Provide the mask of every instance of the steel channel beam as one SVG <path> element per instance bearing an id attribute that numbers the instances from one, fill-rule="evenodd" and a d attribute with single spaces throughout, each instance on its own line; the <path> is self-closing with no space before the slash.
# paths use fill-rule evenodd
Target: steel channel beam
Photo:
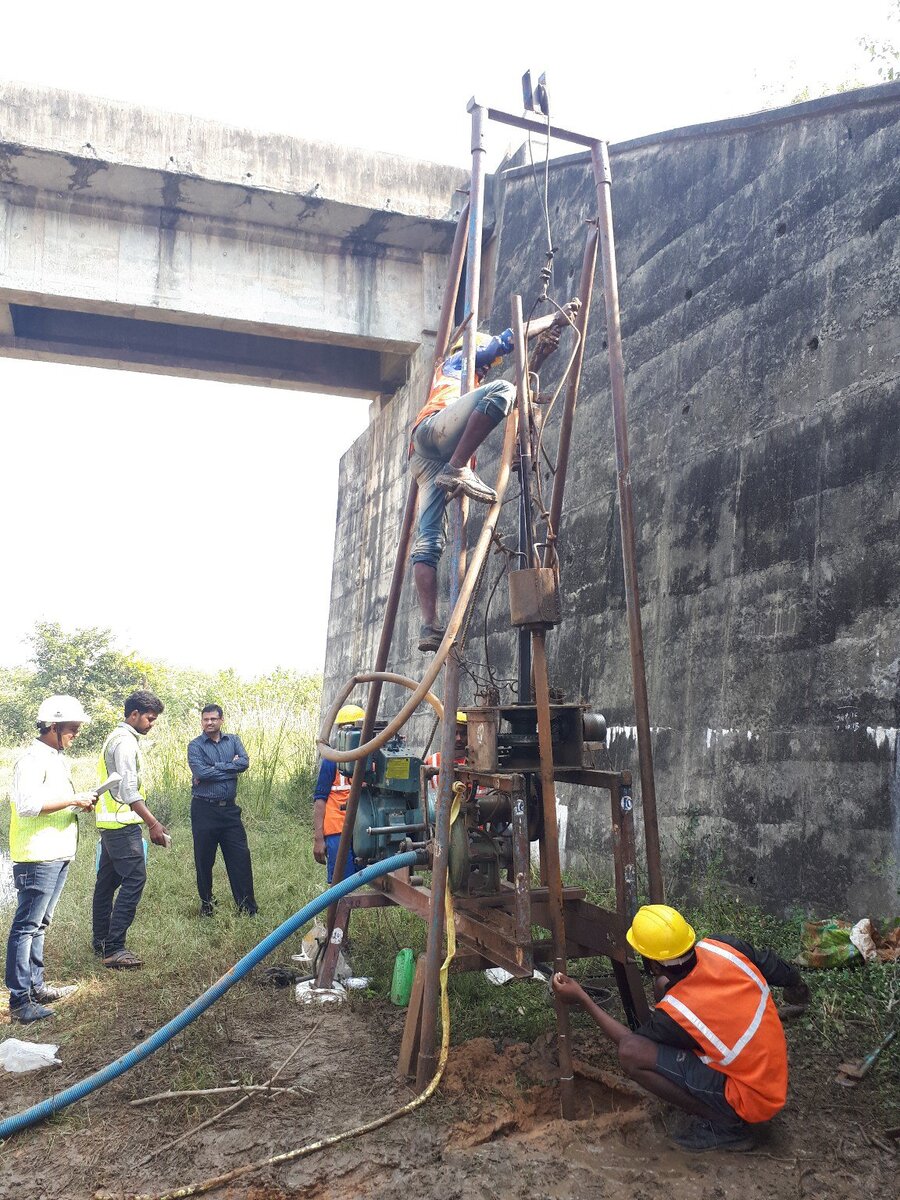
<path id="1" fill-rule="evenodd" d="M 618 899 L 618 905 L 627 925 L 631 925 L 638 908 L 638 898 L 633 810 L 633 801 L 630 787 L 624 785 L 613 798 L 614 812 L 614 825 L 618 824 L 619 855 L 621 863 L 622 889 L 621 895 Z"/>
<path id="2" fill-rule="evenodd" d="M 444 712 L 441 741 L 441 763 L 435 811 L 431 890 L 431 902 L 424 974 L 420 1044 L 416 1075 L 417 1085 L 422 1091 L 432 1078 L 436 1067 L 436 1035 L 439 974 L 443 951 L 444 917 L 444 895 L 447 884 L 450 816 L 456 722 L 459 694 L 459 660 L 452 650 L 444 666 Z M 468 216 L 464 351 L 465 375 L 462 385 L 463 393 L 472 390 L 475 380 L 475 357 L 480 289 L 485 180 L 485 155 L 484 134 L 486 113 L 483 107 L 476 105 L 471 108 L 471 146 L 472 164 Z M 466 560 L 466 531 L 465 508 L 460 500 L 451 503 L 451 544 L 450 575 L 452 608 L 460 589 Z"/>
<path id="3" fill-rule="evenodd" d="M 545 851 L 544 860 L 547 876 L 550 929 L 554 944 L 554 971 L 566 973 L 566 934 L 559 849 L 549 696 L 549 684 L 544 631 L 537 631 L 532 634 L 532 652 L 540 760 L 540 773 L 544 820 L 543 843 Z M 566 1120 L 574 1119 L 575 1111 L 574 1082 L 569 1026 L 568 1005 L 554 994 L 554 1004 L 556 1012 L 560 1069 L 561 1112 Z"/>
<path id="4" fill-rule="evenodd" d="M 587 327 L 591 304 L 599 241 L 599 230 L 593 227 L 589 233 L 584 253 L 578 294 L 581 305 L 574 322 L 580 340 L 568 379 L 560 427 L 555 469 L 549 511 L 548 543 L 545 550 L 543 565 L 548 568 L 555 565 L 556 545 L 560 528 L 573 425 L 582 371 Z"/>
<path id="5" fill-rule="evenodd" d="M 635 529 L 626 415 L 625 379 L 611 205 L 611 178 L 607 144 L 595 140 L 591 145 L 591 159 L 598 200 L 600 241 L 617 469 L 617 478 L 625 588 L 640 773 L 650 899 L 655 903 L 664 901 L 645 664 L 637 573 Z"/>
<path id="6" fill-rule="evenodd" d="M 541 135 L 555 138 L 588 148 L 592 147 L 596 139 L 587 135 L 580 134 L 539 120 L 515 115 L 498 109 L 486 108 L 488 118 L 499 123 L 527 130 Z M 474 99 L 469 102 L 469 111 L 477 105 Z"/>
<path id="7" fill-rule="evenodd" d="M 530 857 L 526 800 L 524 792 L 513 796 L 511 818 L 512 876 L 515 898 L 514 904 L 515 938 L 519 946 L 530 942 L 531 936 Z"/>

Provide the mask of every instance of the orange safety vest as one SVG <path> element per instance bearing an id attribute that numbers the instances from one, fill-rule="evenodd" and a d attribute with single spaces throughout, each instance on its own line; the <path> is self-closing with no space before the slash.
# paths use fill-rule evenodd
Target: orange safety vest
<path id="1" fill-rule="evenodd" d="M 435 752 L 425 760 L 427 766 L 439 769 L 441 764 L 441 752 Z M 430 778 L 428 782 L 429 787 L 436 791 L 438 787 L 439 775 L 435 775 Z M 455 765 L 464 766 L 466 762 L 465 756 L 454 759 Z"/>
<path id="2" fill-rule="evenodd" d="M 787 1051 L 784 1032 L 764 977 L 745 955 L 726 944 L 706 938 L 696 944 L 697 963 L 690 973 L 671 987 L 658 1005 L 703 1048 L 696 1052 L 703 1062 L 725 1075 L 725 1097 L 733 1109 L 748 1123 L 767 1121 L 785 1106 L 788 1077 Z"/>
<path id="3" fill-rule="evenodd" d="M 326 802 L 323 825 L 324 836 L 341 833 L 344 826 L 347 801 L 351 788 L 351 779 L 336 771 L 333 784 Z"/>
<path id="4" fill-rule="evenodd" d="M 444 375 L 444 365 L 442 361 L 435 370 L 431 388 L 427 402 L 420 411 L 413 422 L 413 430 L 426 418 L 443 409 L 450 403 L 459 397 L 461 393 L 461 374 Z"/>

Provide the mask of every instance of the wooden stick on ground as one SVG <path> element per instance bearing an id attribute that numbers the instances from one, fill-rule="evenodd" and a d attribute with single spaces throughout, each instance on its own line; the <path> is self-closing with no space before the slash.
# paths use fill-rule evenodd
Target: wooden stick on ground
<path id="1" fill-rule="evenodd" d="M 151 1161 L 160 1154 L 173 1149 L 186 1140 L 215 1123 L 247 1102 L 255 1093 L 250 1092 L 243 1095 L 232 1104 L 206 1120 L 199 1125 L 187 1131 L 174 1140 L 156 1149 L 138 1163 L 138 1167 L 142 1167 Z M 261 1090 L 270 1090 L 271 1086 L 290 1062 L 309 1041 L 321 1025 L 321 1020 L 310 1030 L 306 1036 L 276 1070 Z"/>
<path id="2" fill-rule="evenodd" d="M 264 1091 L 272 1093 L 288 1093 L 297 1094 L 301 1092 L 312 1094 L 311 1090 L 298 1084 L 287 1087 L 272 1087 L 267 1083 L 256 1085 L 233 1085 L 203 1089 L 191 1089 L 176 1091 L 170 1090 L 134 1100 L 128 1103 L 133 1107 L 138 1107 L 161 1101 L 200 1096 L 208 1096 L 231 1093 L 250 1093 Z"/>

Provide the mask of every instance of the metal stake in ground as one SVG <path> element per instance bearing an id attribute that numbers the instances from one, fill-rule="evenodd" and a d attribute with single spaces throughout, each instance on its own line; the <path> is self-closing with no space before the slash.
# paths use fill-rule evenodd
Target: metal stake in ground
<path id="1" fill-rule="evenodd" d="M 548 906 L 554 958 L 554 972 L 566 973 L 566 936 L 559 849 L 547 664 L 544 631 L 535 631 L 532 635 L 532 653 L 540 761 L 540 774 L 544 820 L 543 838 L 545 847 L 544 860 L 547 872 Z M 567 1005 L 554 994 L 557 1025 L 560 1072 L 561 1110 L 564 1118 L 571 1120 L 575 1115 L 574 1080 Z"/>

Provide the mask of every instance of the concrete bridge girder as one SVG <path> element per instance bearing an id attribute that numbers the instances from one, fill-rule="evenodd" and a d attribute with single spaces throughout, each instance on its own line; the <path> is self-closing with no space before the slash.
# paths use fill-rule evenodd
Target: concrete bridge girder
<path id="1" fill-rule="evenodd" d="M 0 354 L 269 383 L 278 386 L 374 396 L 389 394 L 404 380 L 409 358 L 435 321 L 464 175 L 461 170 L 247 133 L 56 92 L 37 92 L 0 88 Z M 207 175 L 185 170 L 179 138 L 188 140 Z M 392 185 L 393 197 L 363 203 L 366 177 L 372 190 Z M 108 145 L 86 135 L 90 115 L 105 129 Z M 306 178 L 290 180 L 284 162 L 303 162 Z M 234 142 L 253 170 L 235 173 Z M 120 132 L 123 123 L 134 131 L 130 141 Z"/>

